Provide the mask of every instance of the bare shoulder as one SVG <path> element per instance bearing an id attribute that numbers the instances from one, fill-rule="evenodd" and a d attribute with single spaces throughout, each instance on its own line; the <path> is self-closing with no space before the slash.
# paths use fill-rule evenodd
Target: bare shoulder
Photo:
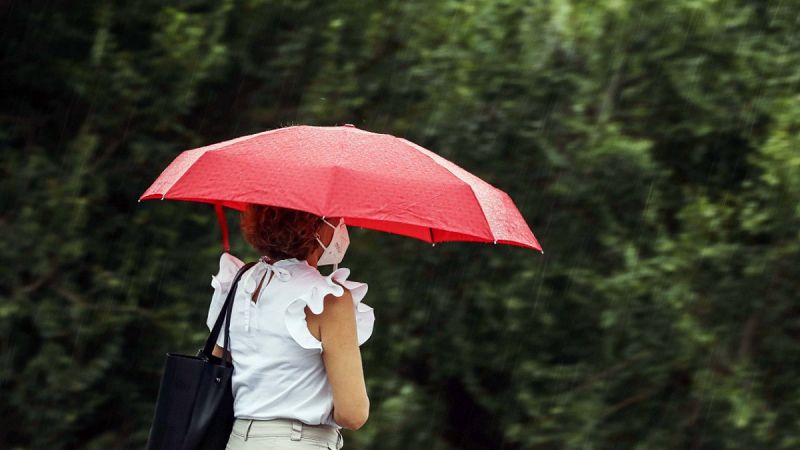
<path id="1" fill-rule="evenodd" d="M 353 313 L 352 294 L 349 289 L 343 286 L 344 291 L 341 296 L 336 296 L 333 294 L 326 295 L 324 299 L 324 307 L 320 316 L 324 322 L 328 318 L 333 318 L 333 320 L 340 320 L 335 318 L 344 314 Z"/>
<path id="2" fill-rule="evenodd" d="M 324 300 L 325 304 L 324 309 L 319 318 L 319 328 L 321 340 L 324 349 L 323 354 L 326 360 L 342 358 L 355 358 L 359 351 L 358 346 L 356 313 L 353 304 L 351 292 L 346 289 L 340 297 L 329 294 Z"/>
<path id="3" fill-rule="evenodd" d="M 313 313 L 308 306 L 305 309 L 306 319 L 309 330 L 316 339 L 321 340 L 321 327 L 329 328 L 335 324 L 347 324 L 349 316 L 356 317 L 352 305 L 352 294 L 348 288 L 342 286 L 344 290 L 343 294 L 337 297 L 333 294 L 327 294 L 324 299 L 323 311 L 318 315 Z"/>

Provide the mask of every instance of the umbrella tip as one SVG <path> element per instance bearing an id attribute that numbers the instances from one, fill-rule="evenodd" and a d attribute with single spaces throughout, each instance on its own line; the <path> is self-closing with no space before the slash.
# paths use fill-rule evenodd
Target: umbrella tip
<path id="1" fill-rule="evenodd" d="M 348 127 L 356 128 L 353 124 L 349 123 L 342 125 Z"/>

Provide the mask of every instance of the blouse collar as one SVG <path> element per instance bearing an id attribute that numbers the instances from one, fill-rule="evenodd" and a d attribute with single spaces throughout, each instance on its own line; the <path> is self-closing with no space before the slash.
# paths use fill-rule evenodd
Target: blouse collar
<path id="1" fill-rule="evenodd" d="M 274 272 L 277 279 L 284 282 L 289 281 L 292 277 L 292 272 L 286 267 L 294 264 L 307 263 L 306 261 L 295 258 L 289 258 L 276 261 L 273 264 L 267 263 L 266 258 L 260 257 L 255 267 L 247 272 L 243 280 L 243 291 L 249 295 L 254 292 L 261 277 L 265 275 L 265 271 L 270 271 Z"/>
<path id="2" fill-rule="evenodd" d="M 289 258 L 278 260 L 271 264 L 269 264 L 266 258 L 262 256 L 259 258 L 259 262 L 261 262 L 267 265 L 276 266 L 288 265 L 301 263 L 308 264 L 306 260 L 302 260 L 297 258 Z"/>

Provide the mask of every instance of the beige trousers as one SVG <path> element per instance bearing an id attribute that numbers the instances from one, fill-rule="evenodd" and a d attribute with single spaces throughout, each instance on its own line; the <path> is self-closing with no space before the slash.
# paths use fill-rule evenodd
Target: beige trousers
<path id="1" fill-rule="evenodd" d="M 295 419 L 280 419 L 264 420 L 236 418 L 225 450 L 287 450 L 318 449 L 337 450 L 343 447 L 343 440 L 340 430 L 335 427 L 327 425 L 309 425 Z"/>

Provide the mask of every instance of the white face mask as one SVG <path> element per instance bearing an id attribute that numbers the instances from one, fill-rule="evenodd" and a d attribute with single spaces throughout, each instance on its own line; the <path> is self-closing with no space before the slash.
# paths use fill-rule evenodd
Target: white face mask
<path id="1" fill-rule="evenodd" d="M 349 235 L 343 218 L 340 218 L 339 223 L 335 226 L 330 223 L 323 217 L 323 221 L 328 225 L 334 228 L 334 232 L 330 244 L 326 247 L 322 242 L 319 235 L 315 232 L 315 238 L 325 251 L 323 253 L 318 260 L 317 265 L 336 265 L 335 270 L 343 258 L 349 245 Z"/>

